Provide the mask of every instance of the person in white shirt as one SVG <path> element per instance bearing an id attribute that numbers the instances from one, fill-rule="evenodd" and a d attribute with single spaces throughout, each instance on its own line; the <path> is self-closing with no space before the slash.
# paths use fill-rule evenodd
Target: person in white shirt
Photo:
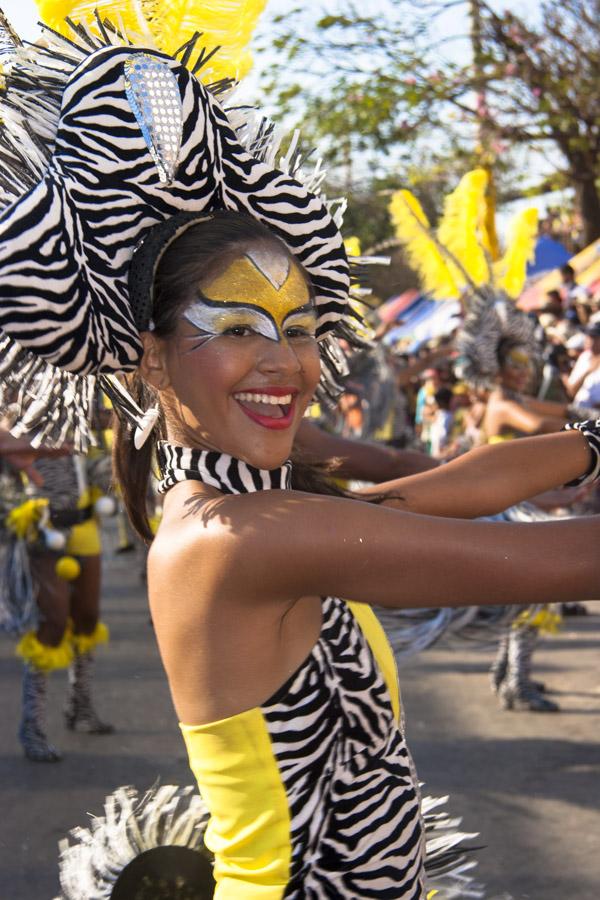
<path id="1" fill-rule="evenodd" d="M 596 322 L 588 327 L 585 331 L 584 349 L 577 360 L 566 380 L 565 386 L 569 395 L 577 405 L 592 407 L 600 407 L 600 322 Z"/>
<path id="2" fill-rule="evenodd" d="M 430 452 L 433 457 L 438 459 L 443 457 L 445 449 L 448 447 L 451 437 L 454 417 L 450 407 L 452 399 L 452 390 L 447 387 L 440 387 L 435 393 L 434 397 L 435 403 L 435 412 L 430 427 Z"/>

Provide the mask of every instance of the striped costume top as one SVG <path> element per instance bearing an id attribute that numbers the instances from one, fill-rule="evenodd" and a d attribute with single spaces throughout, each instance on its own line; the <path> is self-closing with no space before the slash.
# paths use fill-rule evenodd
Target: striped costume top
<path id="1" fill-rule="evenodd" d="M 420 900 L 424 897 L 423 846 L 418 788 L 412 763 L 401 728 L 400 702 L 394 658 L 382 629 L 370 607 L 331 597 L 324 599 L 320 638 L 298 670 L 262 705 L 217 722 L 199 726 L 181 725 L 192 769 L 211 815 L 204 840 L 215 855 L 216 900 L 323 900 L 327 898 L 379 898 Z M 165 460 L 165 454 L 182 449 L 166 447 L 161 452 L 165 488 L 185 478 L 222 481 L 220 488 L 232 494 L 257 484 L 287 487 L 288 468 L 281 470 L 279 485 L 273 481 L 274 473 L 258 473 L 222 454 L 181 451 L 195 457 Z"/>

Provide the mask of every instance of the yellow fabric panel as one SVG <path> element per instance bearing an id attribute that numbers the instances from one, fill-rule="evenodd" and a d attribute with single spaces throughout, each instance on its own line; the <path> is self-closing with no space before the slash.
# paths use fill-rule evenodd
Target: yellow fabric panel
<path id="1" fill-rule="evenodd" d="M 349 601 L 348 605 L 369 645 L 388 688 L 396 721 L 401 722 L 401 700 L 398 675 L 395 658 L 386 636 L 383 628 L 371 608 L 365 604 Z"/>
<path id="2" fill-rule="evenodd" d="M 514 432 L 509 432 L 501 435 L 496 435 L 489 437 L 487 443 L 490 444 L 495 444 L 505 442 L 511 440 L 516 439 L 516 436 Z"/>
<path id="3" fill-rule="evenodd" d="M 102 549 L 99 529 L 96 521 L 92 518 L 81 524 L 73 526 L 70 530 L 65 550 L 66 553 L 76 557 L 96 556 L 100 554 Z"/>
<path id="4" fill-rule="evenodd" d="M 289 878 L 291 859 L 290 814 L 286 793 L 272 748 L 267 726 L 260 708 L 255 708 L 232 717 L 202 726 L 180 724 L 186 744 L 191 768 L 196 778 L 200 792 L 211 814 L 205 837 L 206 846 L 215 854 L 215 877 L 217 884 L 213 900 L 279 900 L 283 897 Z"/>
<path id="5" fill-rule="evenodd" d="M 100 532 L 95 517 L 71 528 L 68 537 L 65 553 L 82 557 L 99 555 L 102 551 Z M 77 508 L 81 509 L 95 502 L 102 495 L 98 488 L 93 487 L 84 489 L 77 503 Z"/>

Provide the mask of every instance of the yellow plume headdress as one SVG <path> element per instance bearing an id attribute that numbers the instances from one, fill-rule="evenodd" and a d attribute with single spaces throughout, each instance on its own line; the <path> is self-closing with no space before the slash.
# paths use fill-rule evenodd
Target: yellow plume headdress
<path id="1" fill-rule="evenodd" d="M 526 276 L 526 265 L 534 251 L 537 228 L 537 212 L 531 208 L 518 215 L 513 223 L 506 252 L 497 263 L 492 261 L 486 224 L 489 175 L 485 169 L 475 169 L 464 176 L 455 190 L 445 198 L 443 215 L 438 228 L 434 230 L 415 196 L 408 189 L 394 192 L 390 205 L 390 213 L 398 241 L 404 246 L 410 262 L 418 273 L 425 290 L 437 299 L 458 299 L 483 287 L 494 289 L 516 299 L 522 290 Z"/>
<path id="2" fill-rule="evenodd" d="M 513 220 L 506 252 L 498 261 L 493 262 L 487 228 L 488 214 L 487 195 L 489 176 L 485 169 L 475 169 L 464 176 L 455 190 L 445 199 L 443 215 L 437 229 L 433 229 L 418 201 L 411 192 L 404 190 L 395 192 L 390 203 L 390 212 L 398 241 L 405 247 L 409 261 L 420 277 L 424 289 L 436 299 L 461 299 L 466 315 L 456 343 L 462 358 L 459 365 L 461 378 L 472 383 L 490 385 L 499 369 L 498 348 L 503 339 L 526 346 L 530 356 L 537 357 L 538 349 L 534 337 L 535 326 L 528 317 L 515 308 L 514 299 L 519 296 L 525 282 L 527 264 L 533 253 L 537 232 L 537 211 L 528 208 Z"/>
<path id="3" fill-rule="evenodd" d="M 248 46 L 260 16 L 266 5 L 266 0 L 178 0 L 107 0 L 36 0 L 43 22 L 66 37 L 71 36 L 67 18 L 76 23 L 104 19 L 115 22 L 120 29 L 150 42 L 151 46 L 170 55 L 175 55 L 196 36 L 200 37 L 203 46 L 206 50 L 203 60 L 204 71 L 202 80 L 213 83 L 225 79 L 241 80 L 252 67 L 252 56 Z M 191 65 L 191 58 L 184 63 Z"/>

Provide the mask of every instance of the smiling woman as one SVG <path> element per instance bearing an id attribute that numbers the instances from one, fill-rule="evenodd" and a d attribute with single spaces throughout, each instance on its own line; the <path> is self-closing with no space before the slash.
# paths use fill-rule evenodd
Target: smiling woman
<path id="1" fill-rule="evenodd" d="M 298 423 L 314 394 L 321 373 L 316 338 L 317 315 L 306 274 L 281 241 L 249 217 L 231 214 L 198 224 L 188 231 L 182 257 L 190 256 L 185 270 L 198 291 L 177 320 L 168 315 L 169 325 L 155 326 L 144 338 L 146 354 L 142 369 L 146 381 L 162 391 L 163 400 L 171 409 L 177 396 L 185 428 L 174 435 L 181 444 L 189 440 L 189 430 L 200 430 L 211 450 L 224 444 L 230 454 L 243 458 L 247 441 L 253 445 L 264 436 L 241 417 L 240 413 L 263 428 L 283 431 Z M 180 278 L 180 240 L 163 255 L 157 267 L 156 309 L 160 297 L 165 298 L 171 309 L 178 299 L 177 286 L 172 284 L 173 272 Z M 218 410 L 202 401 L 202 396 L 222 397 L 222 406 Z M 208 262 L 205 255 L 208 244 L 214 249 Z M 262 467 L 270 468 L 269 448 Z M 197 419 L 192 409 L 202 404 Z M 182 299 L 189 297 L 189 287 L 184 288 Z M 176 342 L 163 341 L 174 335 Z M 159 309 L 156 315 L 165 323 Z"/>
<path id="2" fill-rule="evenodd" d="M 324 201 L 293 176 L 299 170 L 292 150 L 284 173 L 268 164 L 275 155 L 248 123 L 233 123 L 194 75 L 194 38 L 183 54 L 186 65 L 130 43 L 101 22 L 97 33 L 76 31 L 73 41 L 20 50 L 6 78 L 12 102 L 22 94 L 23 123 L 11 107 L 1 141 L 35 133 L 46 155 L 30 167 L 25 195 L 20 164 L 7 180 L 16 196 L 0 219 L 0 379 L 16 392 L 15 422 L 41 439 L 60 443 L 72 430 L 84 444 L 90 373 L 100 374 L 122 418 L 115 460 L 122 491 L 136 528 L 150 538 L 144 502 L 155 449 L 162 471 L 164 515 L 149 556 L 149 597 L 159 647 L 193 770 L 210 814 L 205 843 L 215 856 L 215 900 L 319 900 L 324 897 L 421 900 L 427 893 L 419 787 L 406 741 L 393 655 L 370 606 L 420 607 L 442 597 L 449 606 L 574 599 L 595 593 L 600 575 L 598 520 L 520 526 L 445 519 L 411 513 L 469 510 L 465 473 L 489 474 L 490 458 L 503 467 L 498 503 L 599 471 L 598 426 L 532 440 L 516 448 L 485 448 L 466 462 L 383 486 L 380 496 L 349 496 L 314 477 L 311 491 L 293 458 L 302 416 L 313 395 L 331 396 L 344 366 L 339 339 L 352 340 L 354 314 L 349 301 L 350 273 L 338 224 Z M 445 874 L 460 855 L 450 838 L 435 865 Z M 114 376 L 133 379 L 131 398 Z M 42 124 L 30 114 L 43 97 Z"/>
<path id="3" fill-rule="evenodd" d="M 144 353 L 136 380 L 161 408 L 158 454 L 165 513 L 149 555 L 149 588 L 153 622 L 194 774 L 211 814 L 205 842 L 215 855 L 216 897 L 319 898 L 332 889 L 338 897 L 422 897 L 425 888 L 418 790 L 404 734 L 392 654 L 368 604 L 426 606 L 431 596 L 445 596 L 448 606 L 480 602 L 483 588 L 487 603 L 524 602 L 589 590 L 600 574 L 589 540 L 590 523 L 517 527 L 427 518 L 398 511 L 404 486 L 418 509 L 420 485 L 453 479 L 453 468 L 385 485 L 379 505 L 338 497 L 298 491 L 298 467 L 290 462 L 303 413 L 319 381 L 318 316 L 303 270 L 277 238 L 242 214 L 221 212 L 193 221 L 149 265 L 155 273 L 148 330 L 142 333 Z M 549 484 L 580 475 L 589 467 L 589 452 L 580 434 L 552 437 L 556 459 L 544 458 L 537 470 Z M 118 440 L 118 474 L 134 523 L 143 519 L 145 490 L 129 490 L 131 474 L 144 464 L 147 478 L 152 455 L 148 447 L 135 456 L 131 436 L 123 429 Z M 149 237 L 149 246 L 163 246 L 155 234 L 168 227 L 159 225 Z M 580 553 L 577 568 L 563 554 Z"/>

